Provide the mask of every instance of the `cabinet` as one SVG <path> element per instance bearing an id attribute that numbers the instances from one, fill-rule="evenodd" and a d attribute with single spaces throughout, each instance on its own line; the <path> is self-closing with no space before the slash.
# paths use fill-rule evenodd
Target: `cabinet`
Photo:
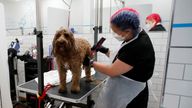
<path id="1" fill-rule="evenodd" d="M 35 59 L 29 59 L 25 61 L 25 80 L 26 82 L 31 80 L 37 77 L 38 77 L 38 71 L 37 60 Z M 50 57 L 45 57 L 47 58 L 43 58 L 43 72 L 47 72 L 51 70 L 52 70 L 53 63 L 52 62 L 53 59 Z"/>

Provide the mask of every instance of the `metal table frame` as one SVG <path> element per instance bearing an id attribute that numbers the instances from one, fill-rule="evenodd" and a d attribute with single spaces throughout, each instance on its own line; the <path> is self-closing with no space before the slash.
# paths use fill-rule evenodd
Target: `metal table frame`
<path id="1" fill-rule="evenodd" d="M 90 83 L 86 82 L 85 83 L 85 78 L 82 78 L 80 81 L 80 86 L 81 90 L 80 93 L 74 94 L 70 92 L 71 81 L 70 83 L 67 83 L 67 89 L 68 87 L 67 93 L 58 93 L 58 86 L 52 87 L 47 93 L 48 97 L 53 99 L 62 101 L 66 104 L 63 104 L 68 108 L 72 108 L 72 106 L 75 106 L 83 108 L 92 108 L 94 104 L 94 100 L 93 102 L 91 94 L 105 82 L 105 79 L 101 80 L 97 80 L 97 79 Z M 21 91 L 32 94 L 37 94 L 38 92 L 38 83 L 34 80 L 32 80 L 25 83 L 18 85 L 17 88 L 20 92 Z M 83 98 L 84 99 L 87 98 L 87 100 L 86 104 L 82 103 Z"/>

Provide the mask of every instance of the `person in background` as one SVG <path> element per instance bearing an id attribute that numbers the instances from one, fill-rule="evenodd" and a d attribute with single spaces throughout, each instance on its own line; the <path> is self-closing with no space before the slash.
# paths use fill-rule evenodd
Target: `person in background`
<path id="1" fill-rule="evenodd" d="M 146 29 L 149 31 L 166 31 L 166 30 L 161 23 L 161 19 L 159 14 L 155 13 L 153 13 L 149 15 L 146 17 L 146 23 L 145 21 L 146 25 Z"/>
<path id="2" fill-rule="evenodd" d="M 149 96 L 147 81 L 152 77 L 154 68 L 155 60 L 155 54 L 153 46 L 151 41 L 148 35 L 140 26 L 139 13 L 135 10 L 131 8 L 126 7 L 119 10 L 112 15 L 110 19 L 110 26 L 113 32 L 114 37 L 122 43 L 120 48 L 117 51 L 113 59 L 113 61 L 110 65 L 102 63 L 97 61 L 92 60 L 85 62 L 90 64 L 98 72 L 105 73 L 108 77 L 100 93 L 95 105 L 95 108 L 147 108 L 148 100 L 148 94 Z M 96 53 L 98 51 L 107 55 L 107 56 L 111 56 L 109 49 L 103 46 L 100 48 L 96 49 L 95 44 L 92 48 L 92 52 Z"/>
<path id="3" fill-rule="evenodd" d="M 74 28 L 70 28 L 70 31 L 73 33 L 77 33 Z"/>
<path id="4" fill-rule="evenodd" d="M 33 30 L 33 35 L 36 35 L 37 34 L 37 30 L 35 26 Z"/>

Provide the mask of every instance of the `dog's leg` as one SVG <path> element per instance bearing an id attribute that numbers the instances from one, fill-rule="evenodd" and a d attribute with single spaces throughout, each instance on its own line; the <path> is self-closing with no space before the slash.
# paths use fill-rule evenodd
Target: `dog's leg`
<path id="1" fill-rule="evenodd" d="M 72 81 L 71 92 L 76 93 L 80 92 L 80 86 L 79 82 L 80 84 L 81 71 L 81 67 L 79 66 L 73 66 L 75 67 L 71 68 L 72 76 Z"/>
<path id="2" fill-rule="evenodd" d="M 91 75 L 91 68 L 88 66 L 84 66 L 86 77 L 86 82 L 90 82 L 94 80 L 92 78 Z"/>
<path id="3" fill-rule="evenodd" d="M 59 90 L 60 93 L 65 93 L 67 91 L 66 82 L 66 73 L 67 71 L 64 66 L 58 64 L 59 76 L 60 81 Z"/>

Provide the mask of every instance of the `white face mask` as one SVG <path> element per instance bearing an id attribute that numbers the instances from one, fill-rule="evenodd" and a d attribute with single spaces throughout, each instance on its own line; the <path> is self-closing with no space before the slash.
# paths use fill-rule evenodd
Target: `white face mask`
<path id="1" fill-rule="evenodd" d="M 125 37 L 123 37 L 115 33 L 113 33 L 113 35 L 116 39 L 120 41 L 124 41 L 125 39 Z"/>
<path id="2" fill-rule="evenodd" d="M 152 24 L 146 24 L 145 27 L 146 31 L 148 31 L 152 28 Z"/>
<path id="3" fill-rule="evenodd" d="M 152 28 L 154 28 L 152 27 L 156 24 L 155 23 L 151 24 L 149 23 L 145 25 L 145 29 L 148 31 Z"/>

